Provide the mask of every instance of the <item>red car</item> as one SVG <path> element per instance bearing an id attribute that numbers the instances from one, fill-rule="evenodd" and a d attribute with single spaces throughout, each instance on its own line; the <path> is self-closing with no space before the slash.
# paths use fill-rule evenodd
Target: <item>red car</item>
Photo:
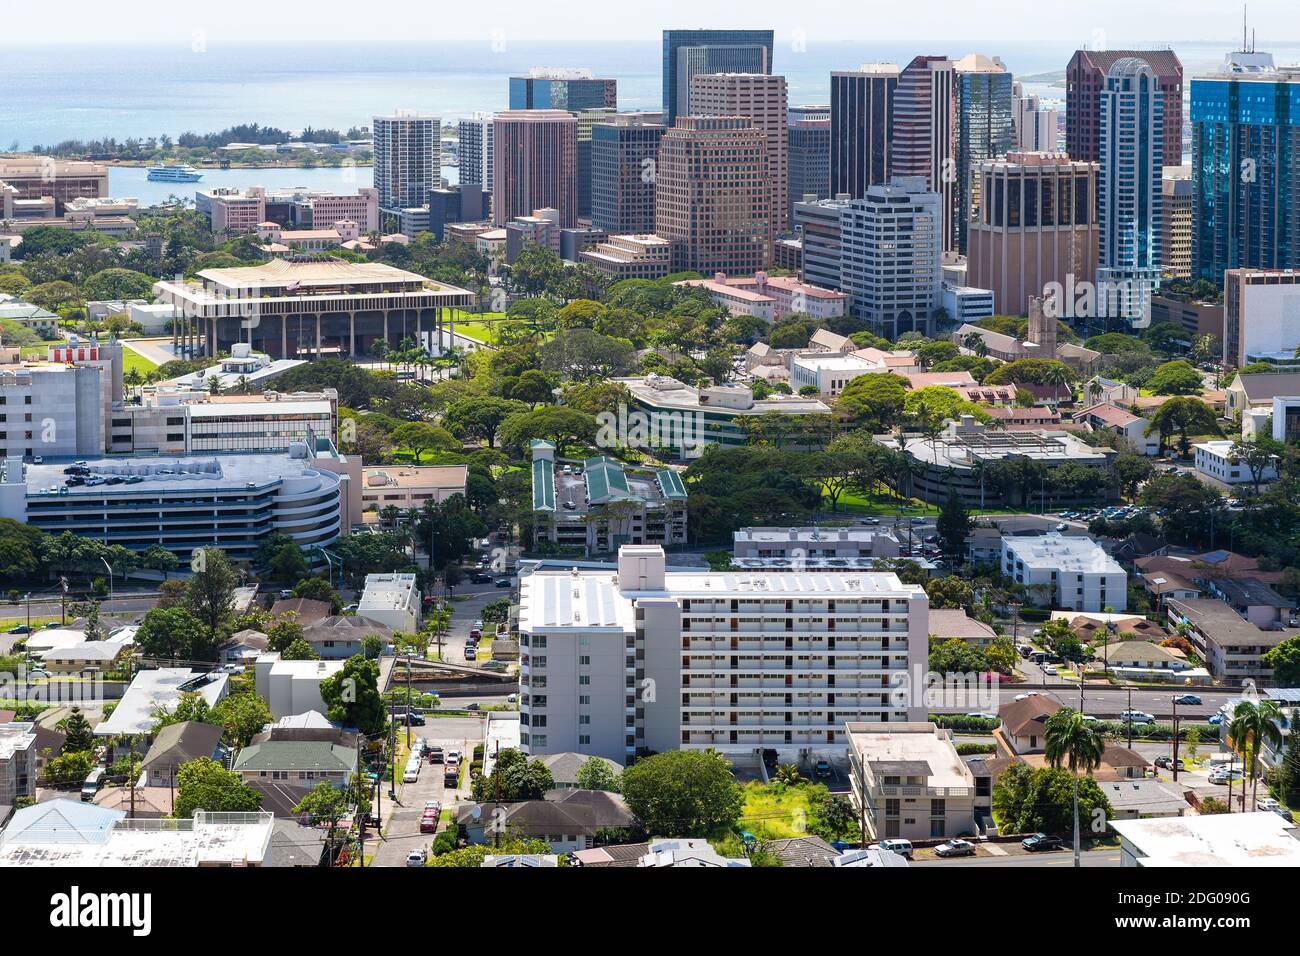
<path id="1" fill-rule="evenodd" d="M 434 833 L 437 829 L 440 818 L 436 815 L 429 815 L 427 814 L 421 817 L 419 828 L 421 833 Z"/>

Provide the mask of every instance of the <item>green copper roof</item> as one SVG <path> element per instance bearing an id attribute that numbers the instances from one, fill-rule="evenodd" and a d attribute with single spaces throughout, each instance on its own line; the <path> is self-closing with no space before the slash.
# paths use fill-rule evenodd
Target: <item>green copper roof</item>
<path id="1" fill-rule="evenodd" d="M 533 511 L 541 511 L 554 512 L 556 507 L 556 500 L 553 469 L 554 463 L 547 459 L 537 459 L 532 462 L 532 475 Z"/>
<path id="2" fill-rule="evenodd" d="M 688 497 L 679 473 L 671 469 L 657 469 L 656 474 L 661 489 L 665 497 L 669 499 L 679 499 L 683 500 Z"/>
<path id="3" fill-rule="evenodd" d="M 618 499 L 634 498 L 630 490 L 622 464 L 605 456 L 598 456 L 586 460 L 583 466 L 588 492 L 588 501 L 592 504 L 599 504 Z"/>

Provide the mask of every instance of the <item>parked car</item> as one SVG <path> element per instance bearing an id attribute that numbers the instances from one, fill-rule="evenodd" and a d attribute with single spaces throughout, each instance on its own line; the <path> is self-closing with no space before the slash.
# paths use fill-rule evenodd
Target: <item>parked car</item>
<path id="1" fill-rule="evenodd" d="M 508 578 L 501 578 L 496 580 L 495 587 L 500 588 L 508 588 L 512 587 L 512 581 Z"/>
<path id="2" fill-rule="evenodd" d="M 519 698 L 517 693 L 508 694 L 506 699 L 507 703 L 513 704 L 518 702 Z"/>
<path id="3" fill-rule="evenodd" d="M 891 851 L 911 860 L 914 850 L 910 841 L 905 839 L 896 838 L 894 839 L 886 839 L 874 844 L 870 844 L 870 849 Z"/>
<path id="4" fill-rule="evenodd" d="M 477 655 L 477 645 L 473 644 L 466 644 L 464 651 L 464 656 L 466 660 L 474 661 Z"/>
<path id="5" fill-rule="evenodd" d="M 1047 851 L 1061 849 L 1066 845 L 1061 838 L 1041 833 L 1036 833 L 1021 842 L 1022 847 L 1029 852 Z"/>
<path id="6" fill-rule="evenodd" d="M 830 763 L 825 760 L 817 760 L 814 766 L 814 775 L 818 778 L 827 778 L 832 776 L 832 769 Z"/>
<path id="7" fill-rule="evenodd" d="M 1219 768 L 1210 773 L 1209 782 L 1214 785 L 1225 785 L 1231 782 L 1237 782 L 1244 779 L 1244 775 L 1243 771 L 1233 768 Z"/>
<path id="8" fill-rule="evenodd" d="M 414 783 L 418 781 L 419 773 L 419 763 L 412 765 L 408 765 L 405 770 L 403 776 L 403 783 Z"/>
<path id="9" fill-rule="evenodd" d="M 438 746 L 430 746 L 427 751 L 428 757 L 431 763 L 443 763 L 444 756 L 442 748 Z"/>
<path id="10" fill-rule="evenodd" d="M 13 634 L 26 634 L 31 632 L 32 628 L 25 624 L 19 624 L 8 629 L 8 633 Z"/>
<path id="11" fill-rule="evenodd" d="M 289 600 L 293 598 L 295 593 L 290 589 L 283 589 L 279 591 L 279 600 Z"/>
<path id="12" fill-rule="evenodd" d="M 1198 695 L 1192 694 L 1184 694 L 1174 698 L 1174 703 L 1181 705 L 1185 705 L 1198 706 L 1202 704 L 1202 699 Z"/>
<path id="13" fill-rule="evenodd" d="M 431 814 L 426 812 L 420 819 L 419 828 L 421 833 L 432 833 L 436 832 L 439 822 L 439 816 L 436 812 Z"/>
<path id="14" fill-rule="evenodd" d="M 935 848 L 936 855 L 945 858 L 950 857 L 971 856 L 976 854 L 976 848 L 974 844 L 966 840 L 958 839 L 953 839 Z"/>
<path id="15" fill-rule="evenodd" d="M 1155 717 L 1148 713 L 1134 710 L 1122 712 L 1120 716 L 1121 721 L 1136 724 L 1153 724 L 1155 721 Z"/>
<path id="16" fill-rule="evenodd" d="M 408 715 L 408 721 L 411 726 L 426 726 L 426 718 L 421 714 L 413 712 Z"/>
<path id="17" fill-rule="evenodd" d="M 427 851 L 423 849 L 417 849 L 411 851 L 408 855 L 406 862 L 407 867 L 424 867 L 427 861 Z"/>
<path id="18" fill-rule="evenodd" d="M 1280 802 L 1271 797 L 1266 797 L 1258 800 L 1257 807 L 1258 811 L 1275 811 L 1281 807 Z"/>
<path id="19" fill-rule="evenodd" d="M 1171 756 L 1163 755 L 1155 759 L 1154 764 L 1157 768 L 1166 769 L 1172 769 L 1176 766 L 1180 772 L 1186 769 L 1185 765 L 1181 757 L 1175 761 Z"/>
<path id="20" fill-rule="evenodd" d="M 1224 718 L 1222 713 L 1216 713 L 1207 718 L 1207 723 L 1211 725 L 1217 726 L 1221 724 Z"/>
<path id="21" fill-rule="evenodd" d="M 461 755 L 459 751 L 454 749 L 446 750 L 445 759 L 445 763 L 449 765 L 458 765 L 461 760 Z"/>
<path id="22" fill-rule="evenodd" d="M 493 579 L 490 574 L 480 571 L 476 571 L 471 574 L 470 578 L 473 583 L 490 583 Z"/>

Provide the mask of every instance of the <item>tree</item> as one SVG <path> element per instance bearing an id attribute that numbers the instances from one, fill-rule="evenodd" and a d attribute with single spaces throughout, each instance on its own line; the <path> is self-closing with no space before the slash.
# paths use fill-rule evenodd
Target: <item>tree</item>
<path id="1" fill-rule="evenodd" d="M 292 644 L 304 639 L 304 629 L 297 621 L 295 614 L 289 613 L 282 616 L 267 628 L 268 650 L 275 652 L 282 652 Z"/>
<path id="2" fill-rule="evenodd" d="M 461 443 L 446 429 L 423 422 L 415 421 L 406 423 L 396 428 L 390 436 L 394 443 L 410 449 L 416 463 L 419 463 L 425 450 L 442 451 L 460 450 Z"/>
<path id="3" fill-rule="evenodd" d="M 1064 769 L 1050 766 L 1034 769 L 1026 764 L 1013 764 L 1003 772 L 993 790 L 991 803 L 1002 832 L 1060 832 L 1070 826 L 1073 815 L 1074 795 L 1077 786 L 1079 819 L 1092 819 L 1097 810 L 1109 815 L 1110 805 L 1098 784 L 1090 777 L 1077 777 Z"/>
<path id="4" fill-rule="evenodd" d="M 998 673 L 1009 675 L 1014 672 L 1018 656 L 1012 638 L 1003 636 L 997 638 L 984 651 L 986 659 L 990 668 Z"/>
<path id="5" fill-rule="evenodd" d="M 1149 459 L 1141 455 L 1130 453 L 1122 453 L 1117 457 L 1112 466 L 1121 491 L 1126 497 L 1133 498 L 1137 493 L 1139 486 L 1154 474 L 1154 469 Z"/>
<path id="6" fill-rule="evenodd" d="M 965 553 L 965 545 L 973 526 L 969 512 L 963 500 L 954 487 L 950 487 L 947 497 L 942 507 L 936 523 L 936 531 L 942 544 L 943 553 L 954 563 L 961 563 Z"/>
<path id="7" fill-rule="evenodd" d="M 1179 438 L 1179 448 L 1183 457 L 1187 457 L 1191 435 L 1211 434 L 1216 435 L 1222 434 L 1212 408 L 1199 399 L 1187 397 L 1174 397 L 1160 405 L 1152 415 L 1145 431 L 1146 436 L 1157 432 L 1160 436 L 1160 447 L 1163 452 L 1170 435 L 1178 434 Z"/>
<path id="8" fill-rule="evenodd" d="M 611 792 L 620 792 L 620 775 L 611 768 L 608 762 L 596 757 L 591 757 L 580 767 L 576 775 L 576 783 L 578 788 L 588 790 L 599 790 Z"/>
<path id="9" fill-rule="evenodd" d="M 633 347 L 629 341 L 602 335 L 589 329 L 575 328 L 557 334 L 538 349 L 542 371 L 561 373 L 576 380 L 595 381 L 611 377 L 615 373 L 629 368 Z"/>
<path id="10" fill-rule="evenodd" d="M 83 782 L 97 763 L 93 751 L 84 751 L 80 752 L 66 752 L 49 760 L 45 768 L 45 779 L 51 784 L 77 784 Z"/>
<path id="11" fill-rule="evenodd" d="M 65 739 L 64 746 L 64 753 L 93 751 L 96 745 L 93 729 L 80 708 L 73 706 L 64 726 Z"/>
<path id="12" fill-rule="evenodd" d="M 151 545 L 143 554 L 141 560 L 142 566 L 162 573 L 166 582 L 169 571 L 175 570 L 179 565 L 179 558 L 171 551 L 159 545 Z"/>
<path id="13" fill-rule="evenodd" d="M 463 440 L 483 439 L 489 447 L 494 447 L 497 430 L 504 421 L 512 415 L 531 410 L 528 403 L 491 396 L 476 396 L 451 403 L 444 412 L 443 423 L 450 432 Z M 549 384 L 546 388 L 546 398 L 550 397 Z"/>
<path id="14" fill-rule="evenodd" d="M 330 605 L 330 613 L 337 616 L 342 610 L 342 596 L 329 583 L 326 579 L 318 576 L 303 577 L 293 588 L 294 597 L 299 598 L 321 601 Z"/>
<path id="15" fill-rule="evenodd" d="M 150 297 L 155 279 L 151 276 L 134 270 L 122 268 L 111 268 L 97 272 L 86 279 L 82 286 L 82 293 L 87 301 L 106 300 L 124 300 Z"/>
<path id="16" fill-rule="evenodd" d="M 648 833 L 664 837 L 704 835 L 734 827 L 743 807 L 743 797 L 734 779 L 730 765 L 719 753 L 707 751 L 671 751 L 643 758 L 623 772 L 622 779 L 623 794 L 629 808 Z"/>
<path id="17" fill-rule="evenodd" d="M 273 717 L 266 703 L 256 693 L 247 692 L 243 693 L 232 693 L 220 700 L 211 712 L 210 721 L 222 725 L 228 743 L 242 748 L 248 746 L 255 735 L 261 732 L 266 725 L 272 721 Z"/>
<path id="18" fill-rule="evenodd" d="M 328 827 L 330 843 L 334 842 L 336 829 L 340 820 L 349 814 L 352 806 L 347 791 L 328 782 L 322 781 L 292 808 L 295 814 L 304 814 L 317 823 L 325 822 Z"/>
<path id="19" fill-rule="evenodd" d="M 1259 494 L 1265 472 L 1271 468 L 1275 468 L 1284 450 L 1284 445 L 1268 436 L 1258 435 L 1250 438 L 1240 437 L 1232 445 L 1231 454 L 1247 467 L 1250 473 L 1255 494 Z"/>
<path id="20" fill-rule="evenodd" d="M 554 782 L 549 768 L 539 759 L 529 760 L 525 754 L 515 748 L 504 748 L 497 753 L 491 774 L 477 777 L 473 782 L 473 797 L 480 802 L 491 801 L 511 802 L 543 799 L 546 792 L 554 787 Z"/>
<path id="21" fill-rule="evenodd" d="M 981 650 L 968 642 L 955 638 L 943 641 L 931 635 L 928 668 L 932 672 L 940 674 L 961 674 L 985 672 L 989 669 L 987 659 Z"/>
<path id="22" fill-rule="evenodd" d="M 340 671 L 320 682 L 320 691 L 329 719 L 346 727 L 354 727 L 364 734 L 376 734 L 384 728 L 386 719 L 383 702 L 378 689 L 379 668 L 377 662 L 368 660 L 359 654 L 346 660 Z"/>
<path id="23" fill-rule="evenodd" d="M 207 633 L 202 622 L 185 607 L 154 607 L 146 613 L 135 636 L 135 647 L 146 657 L 173 660 L 194 660 L 193 651 L 207 645 Z"/>
<path id="24" fill-rule="evenodd" d="M 1158 366 L 1145 384 L 1155 395 L 1188 395 L 1201 392 L 1203 388 L 1203 382 L 1201 374 L 1195 367 L 1182 360 L 1174 360 Z"/>
<path id="25" fill-rule="evenodd" d="M 225 769 L 207 756 L 180 764 L 176 772 L 176 794 L 173 816 L 177 818 L 189 818 L 199 809 L 209 812 L 249 812 L 259 810 L 262 798 L 261 794 L 243 782 L 239 774 Z"/>
<path id="26" fill-rule="evenodd" d="M 1271 699 L 1255 700 L 1242 700 L 1235 707 L 1227 729 L 1234 746 L 1241 748 L 1243 755 L 1249 756 L 1249 772 L 1252 779 L 1252 810 L 1257 809 L 1258 769 L 1259 750 L 1267 746 L 1279 750 L 1284 742 L 1281 727 L 1283 716 L 1278 701 Z"/>
<path id="27" fill-rule="evenodd" d="M 1300 685 L 1300 636 L 1287 639 L 1266 652 L 1262 657 L 1263 665 L 1273 671 L 1274 680 L 1279 687 L 1290 687 Z"/>
<path id="28" fill-rule="evenodd" d="M 1105 741 L 1102 733 L 1084 721 L 1081 713 L 1071 708 L 1062 708 L 1049 717 L 1045 725 L 1045 758 L 1051 767 L 1059 769 L 1065 764 L 1073 778 L 1073 838 L 1075 865 L 1079 866 L 1080 840 L 1079 797 L 1080 774 L 1090 774 L 1100 765 L 1105 747 Z"/>
<path id="29" fill-rule="evenodd" d="M 281 651 L 281 659 L 286 661 L 301 660 L 317 660 L 321 657 L 309 642 L 302 638 L 296 638 Z"/>
<path id="30" fill-rule="evenodd" d="M 1287 748 L 1278 779 L 1278 787 L 1284 802 L 1291 808 L 1300 808 L 1300 747 L 1293 740 Z M 1296 726 L 1300 726 L 1300 710 L 1292 710 L 1290 723 L 1294 735 Z"/>
<path id="31" fill-rule="evenodd" d="M 216 548 L 195 549 L 195 572 L 188 582 L 187 601 L 190 612 L 208 629 L 208 642 L 205 647 L 191 647 L 191 657 L 195 660 L 214 660 L 221 627 L 233 608 L 234 592 L 239 578 L 224 552 Z"/>
<path id="32" fill-rule="evenodd" d="M 309 565 L 301 548 L 296 542 L 290 541 L 283 545 L 273 553 L 267 565 L 268 570 L 275 580 L 286 581 L 299 580 L 309 571 Z"/>
<path id="33" fill-rule="evenodd" d="M 932 608 L 942 609 L 949 608 L 970 608 L 975 601 L 973 588 L 968 581 L 956 575 L 950 574 L 942 577 L 932 578 L 926 581 L 924 586 Z"/>

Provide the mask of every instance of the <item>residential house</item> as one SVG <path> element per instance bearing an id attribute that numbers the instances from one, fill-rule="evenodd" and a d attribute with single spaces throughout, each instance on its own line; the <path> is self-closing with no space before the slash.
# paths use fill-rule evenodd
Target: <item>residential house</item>
<path id="1" fill-rule="evenodd" d="M 1120 837 L 1121 867 L 1271 867 L 1300 868 L 1300 828 L 1270 811 L 1254 812 L 1187 816 L 1175 822 L 1163 818 L 1118 820 L 1111 824 Z"/>
<path id="2" fill-rule="evenodd" d="M 577 778 L 578 772 L 587 761 L 593 759 L 605 764 L 616 777 L 622 774 L 623 766 L 613 760 L 607 758 L 572 752 L 544 754 L 535 759 L 539 760 L 550 770 L 554 789 L 561 790 L 578 789 Z"/>
<path id="3" fill-rule="evenodd" d="M 1032 694 L 1020 700 L 1003 704 L 998 712 L 1000 722 L 998 732 L 1002 743 L 1014 756 L 1044 751 L 1045 746 L 1046 720 L 1062 706 L 1052 697 L 1045 694 Z"/>
<path id="4" fill-rule="evenodd" d="M 84 642 L 50 649 L 42 654 L 41 658 L 44 669 L 51 673 L 80 673 L 90 671 L 112 671 L 130 655 L 131 645 L 102 640 Z"/>
<path id="5" fill-rule="evenodd" d="M 255 692 L 266 702 L 274 718 L 314 711 L 324 712 L 326 708 L 320 693 L 320 682 L 342 671 L 345 662 L 318 660 L 283 661 L 278 652 L 268 652 L 258 657 L 254 664 Z"/>
<path id="6" fill-rule="evenodd" d="M 1107 820 L 1130 820 L 1163 817 L 1182 817 L 1187 815 L 1190 805 L 1185 795 L 1185 789 L 1170 783 L 1154 779 L 1104 781 L 1100 786 L 1112 809 Z"/>
<path id="7" fill-rule="evenodd" d="M 293 598 L 276 600 L 272 605 L 270 611 L 273 617 L 277 618 L 290 613 L 295 615 L 294 621 L 304 628 L 310 625 L 318 623 L 331 615 L 332 609 L 328 602 L 313 599 Z"/>
<path id="8" fill-rule="evenodd" d="M 363 652 L 365 639 L 371 636 L 378 637 L 385 647 L 390 644 L 394 632 L 391 627 L 370 618 L 359 615 L 331 616 L 303 629 L 304 640 L 325 660 L 344 660 Z"/>
<path id="9" fill-rule="evenodd" d="M 931 636 L 942 641 L 958 639 L 980 648 L 987 648 L 999 637 L 991 626 L 968 616 L 964 609 L 935 608 L 931 607 L 928 613 L 928 629 Z"/>
<path id="10" fill-rule="evenodd" d="M 36 766 L 37 748 L 37 738 L 34 732 L 34 723 L 13 720 L 0 724 L 0 806 L 12 808 L 19 797 L 34 797 L 36 792 L 37 770 Z"/>
<path id="11" fill-rule="evenodd" d="M 141 764 L 147 787 L 169 787 L 174 785 L 176 772 L 182 764 L 205 757 L 220 761 L 224 752 L 221 742 L 223 728 L 218 725 L 201 723 L 196 721 L 187 721 L 166 726 L 159 731 Z"/>
<path id="12" fill-rule="evenodd" d="M 1295 599 L 1284 597 L 1269 585 L 1253 577 L 1208 579 L 1205 583 L 1209 595 L 1225 602 L 1239 615 L 1262 629 L 1296 625 L 1297 603 Z"/>
<path id="13" fill-rule="evenodd" d="M 630 828 L 636 821 L 620 795 L 603 791 L 575 790 L 549 791 L 545 799 L 505 803 L 466 804 L 457 809 L 456 824 L 465 830 L 470 844 L 486 844 L 493 840 L 493 825 L 503 825 L 525 837 L 544 840 L 554 853 L 585 850 L 590 847 L 597 830 L 604 828 Z"/>
<path id="14" fill-rule="evenodd" d="M 1143 455 L 1156 455 L 1159 451 L 1159 437 L 1154 433 L 1148 436 L 1146 430 L 1150 424 L 1149 420 L 1111 403 L 1102 402 L 1075 412 L 1073 418 L 1074 424 L 1082 425 L 1087 431 L 1108 433 L 1120 440 L 1121 446 Z"/>
<path id="15" fill-rule="evenodd" d="M 313 787 L 324 781 L 343 789 L 357 769 L 357 749 L 322 741 L 268 740 L 242 748 L 232 767 L 245 781 L 268 780 L 277 783 L 289 783 L 302 787 Z"/>

